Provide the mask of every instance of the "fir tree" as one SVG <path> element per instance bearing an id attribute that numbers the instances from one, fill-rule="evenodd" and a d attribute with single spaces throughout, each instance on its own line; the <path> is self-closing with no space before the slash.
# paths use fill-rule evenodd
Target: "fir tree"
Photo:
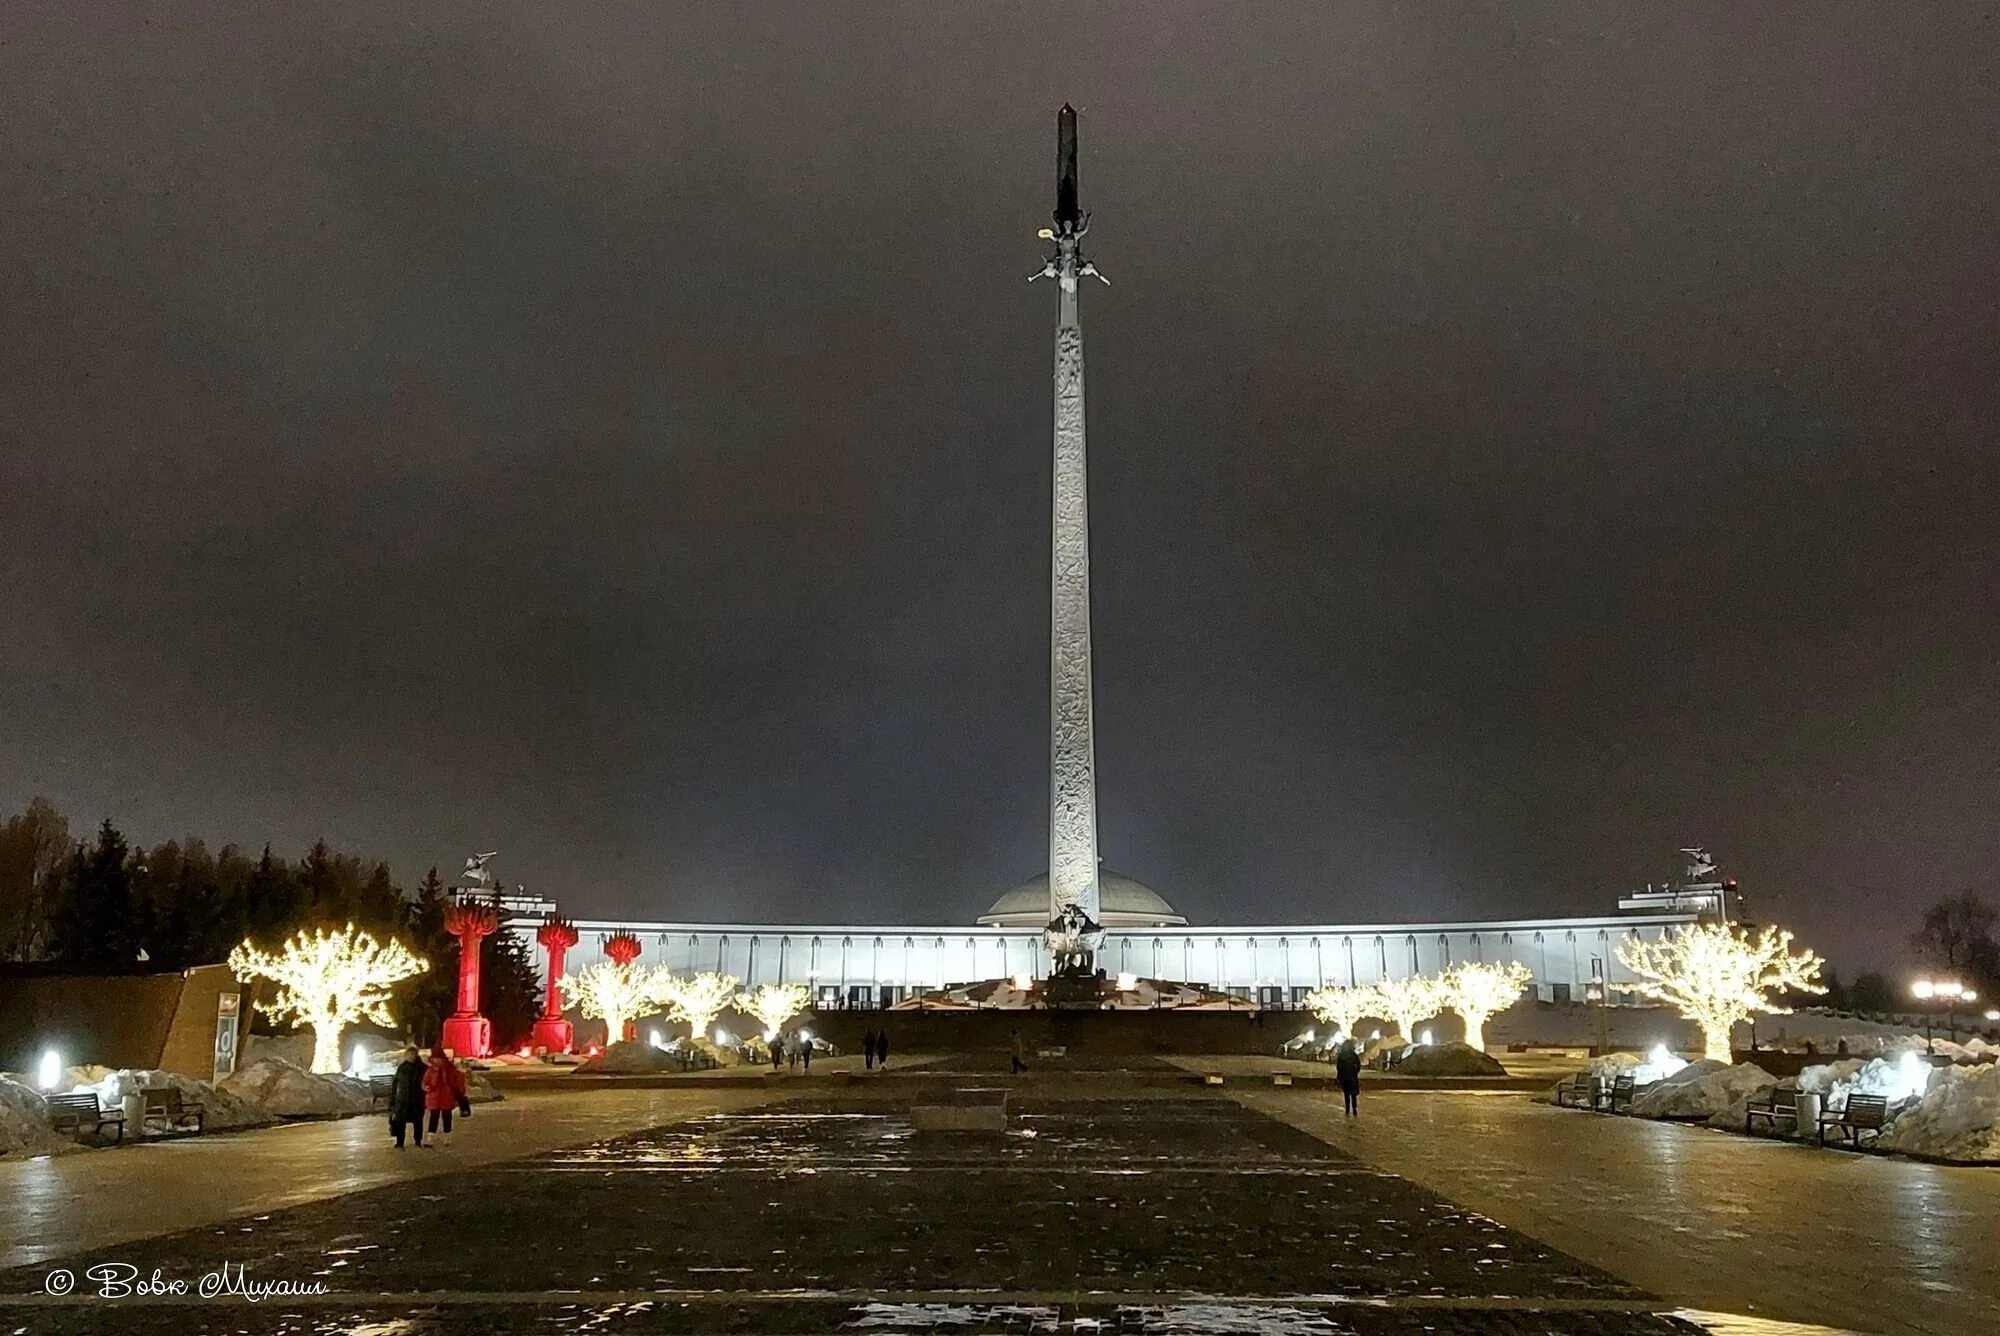
<path id="1" fill-rule="evenodd" d="M 126 841 L 106 817 L 92 847 L 78 846 L 68 863 L 50 919 L 50 955 L 55 959 L 90 965 L 126 964 L 137 959 L 142 939 L 141 907 L 134 896 Z"/>

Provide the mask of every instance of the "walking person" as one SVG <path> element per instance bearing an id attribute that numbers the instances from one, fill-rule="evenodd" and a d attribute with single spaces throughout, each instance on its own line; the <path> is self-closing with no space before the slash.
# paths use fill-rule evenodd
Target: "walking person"
<path id="1" fill-rule="evenodd" d="M 804 1073 L 809 1076 L 813 1052 L 813 1041 L 808 1037 L 795 1041 L 801 1048 L 801 1057 Z"/>
<path id="2" fill-rule="evenodd" d="M 388 1120 L 396 1148 L 404 1148 L 406 1127 L 412 1133 L 419 1148 L 423 1146 L 425 1103 L 424 1081 L 427 1069 L 414 1046 L 406 1046 L 393 1074 L 388 1105 Z"/>
<path id="3" fill-rule="evenodd" d="M 466 1087 L 463 1074 L 441 1047 L 433 1047 L 428 1069 L 423 1078 L 424 1104 L 428 1114 L 429 1130 L 434 1136 L 440 1132 L 448 1136 L 451 1131 L 453 1114 L 466 1103 Z"/>
<path id="4" fill-rule="evenodd" d="M 875 1064 L 876 1056 L 877 1035 L 872 1026 L 864 1031 L 864 1039 L 865 1069 L 872 1070 Z"/>
<path id="5" fill-rule="evenodd" d="M 769 1048 L 772 1071 L 778 1071 L 785 1059 L 785 1046 L 781 1037 L 774 1035 L 769 1042 Z"/>
<path id="6" fill-rule="evenodd" d="M 1361 1057 L 1353 1039 L 1345 1040 L 1336 1055 L 1335 1064 L 1336 1078 L 1343 1095 L 1344 1113 L 1348 1116 L 1358 1116 L 1358 1099 L 1360 1084 Z"/>
<path id="7" fill-rule="evenodd" d="M 885 1029 L 877 1035 L 876 1044 L 876 1057 L 877 1063 L 881 1068 L 886 1070 L 890 1049 L 890 1039 Z"/>
<path id="8" fill-rule="evenodd" d="M 1016 1075 L 1025 1073 L 1028 1069 L 1025 1059 L 1025 1044 L 1018 1028 L 1010 1029 L 1010 1073 Z"/>

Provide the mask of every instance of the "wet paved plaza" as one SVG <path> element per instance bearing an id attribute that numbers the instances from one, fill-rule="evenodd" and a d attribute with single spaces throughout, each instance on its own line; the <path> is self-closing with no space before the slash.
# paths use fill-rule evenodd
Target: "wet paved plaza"
<path id="1" fill-rule="evenodd" d="M 1132 1332 L 1693 1332 L 1637 1288 L 1351 1157 L 1287 1123 L 1200 1087 L 1085 1077 L 1035 1079 L 1015 1089 L 1006 1135 L 915 1131 L 911 1103 L 982 1078 L 913 1078 L 830 1089 L 605 1139 L 594 1144 L 341 1196 L 62 1259 L 78 1277 L 105 1261 L 188 1281 L 239 1264 L 250 1280 L 324 1284 L 325 1295 L 258 1302 L 74 1298 L 62 1305 L 14 1300 L 0 1311 L 0 1331 L 330 1333 L 741 1331 Z M 46 1266 L 0 1274 L 0 1290 L 23 1296 L 45 1286 Z"/>

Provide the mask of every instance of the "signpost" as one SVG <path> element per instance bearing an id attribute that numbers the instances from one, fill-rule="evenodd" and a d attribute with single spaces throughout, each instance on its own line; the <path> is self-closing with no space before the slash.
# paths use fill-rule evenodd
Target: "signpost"
<path id="1" fill-rule="evenodd" d="M 241 995 L 234 992 L 224 992 L 218 996 L 218 1013 L 214 1048 L 213 1081 L 219 1081 L 235 1071 L 237 1058 L 237 1042 Z"/>

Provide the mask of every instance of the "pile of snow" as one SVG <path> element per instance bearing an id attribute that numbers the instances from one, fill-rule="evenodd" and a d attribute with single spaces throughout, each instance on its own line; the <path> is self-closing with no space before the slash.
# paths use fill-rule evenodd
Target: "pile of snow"
<path id="1" fill-rule="evenodd" d="M 1924 1097 L 1895 1117 L 1877 1143 L 1881 1148 L 1955 1160 L 2000 1161 L 2000 1066 L 1950 1067 L 1936 1072 Z"/>
<path id="2" fill-rule="evenodd" d="M 99 1081 L 74 1085 L 70 1093 L 95 1093 L 101 1108 L 117 1108 L 128 1098 L 149 1089 L 168 1087 L 179 1090 L 185 1106 L 200 1106 L 204 1113 L 203 1124 L 204 1130 L 218 1130 L 267 1124 L 275 1118 L 259 1106 L 250 1103 L 237 1094 L 183 1074 L 161 1070 L 119 1069 L 109 1072 Z M 127 1136 L 139 1136 L 142 1130 L 136 1122 L 128 1121 Z"/>
<path id="3" fill-rule="evenodd" d="M 466 1096 L 469 1102 L 476 1104 L 499 1101 L 503 1098 L 494 1084 L 483 1071 L 477 1068 L 468 1068 L 463 1071 L 466 1083 Z"/>
<path id="4" fill-rule="evenodd" d="M 1507 1074 L 1503 1065 L 1488 1054 L 1460 1041 L 1438 1045 L 1422 1045 L 1411 1050 L 1396 1070 L 1403 1075 L 1432 1077 L 1443 1076 L 1503 1076 Z"/>
<path id="5" fill-rule="evenodd" d="M 1628 1109 L 1633 1116 L 1657 1119 L 1709 1119 L 1751 1092 L 1773 1085 L 1773 1076 L 1750 1063 L 1733 1066 L 1707 1059 L 1691 1063 L 1671 1076 L 1638 1089 Z"/>
<path id="6" fill-rule="evenodd" d="M 575 1069 L 580 1073 L 603 1074 L 643 1074 L 682 1070 L 682 1058 L 678 1052 L 656 1047 L 643 1041 L 630 1040 L 616 1042 Z"/>
<path id="7" fill-rule="evenodd" d="M 1849 1096 L 1856 1094 L 1880 1095 L 1887 1097 L 1891 1105 L 1920 1096 L 1929 1086 L 1934 1070 L 1919 1054 L 1907 1052 L 1897 1055 L 1871 1059 L 1849 1073 L 1826 1080 L 1824 1102 L 1827 1108 L 1836 1110 L 1844 1108 Z M 1802 1087 L 1806 1074 L 1818 1070 L 1810 1067 L 1801 1076 Z"/>
<path id="8" fill-rule="evenodd" d="M 309 1069 L 313 1058 L 316 1042 L 315 1037 L 310 1031 L 303 1030 L 293 1034 L 277 1035 L 248 1034 L 243 1037 L 239 1053 L 239 1066 L 246 1067 L 268 1058 L 275 1058 L 302 1069 Z"/>
<path id="9" fill-rule="evenodd" d="M 1836 1084 L 1849 1081 L 1868 1064 L 1865 1058 L 1847 1058 L 1833 1063 L 1806 1067 L 1790 1084 L 1800 1091 L 1820 1094 L 1823 1105 L 1829 1103 L 1827 1096 Z"/>
<path id="10" fill-rule="evenodd" d="M 42 1095 L 28 1083 L 0 1073 L 0 1157 L 55 1154 L 77 1148 L 71 1139 L 57 1134 L 52 1130 L 47 1107 Z"/>
<path id="11" fill-rule="evenodd" d="M 333 1117 L 371 1112 L 372 1102 L 368 1081 L 339 1075 L 316 1074 L 283 1059 L 267 1057 L 250 1063 L 218 1084 L 217 1091 L 260 1107 L 269 1116 L 284 1118 L 307 1117 Z"/>

